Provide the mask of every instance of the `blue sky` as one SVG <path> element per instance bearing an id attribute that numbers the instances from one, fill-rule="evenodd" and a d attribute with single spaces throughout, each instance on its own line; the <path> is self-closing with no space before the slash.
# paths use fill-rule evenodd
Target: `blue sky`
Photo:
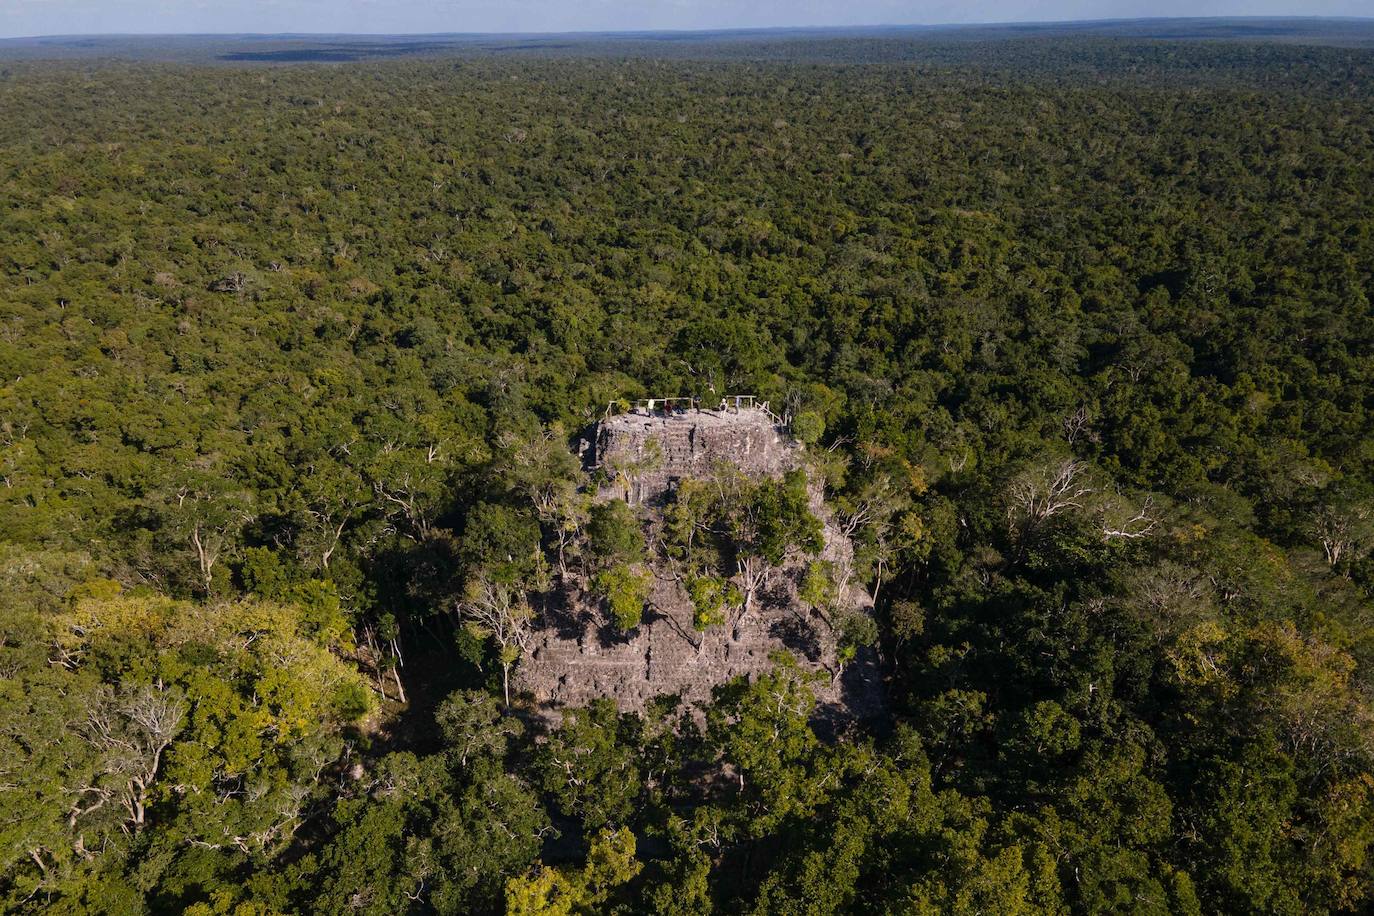
<path id="1" fill-rule="evenodd" d="M 668 29 L 1031 21 L 1178 16 L 1295 15 L 1374 16 L 1374 0 L 0 0 L 0 36 L 91 33 L 282 32 L 384 33 Z"/>

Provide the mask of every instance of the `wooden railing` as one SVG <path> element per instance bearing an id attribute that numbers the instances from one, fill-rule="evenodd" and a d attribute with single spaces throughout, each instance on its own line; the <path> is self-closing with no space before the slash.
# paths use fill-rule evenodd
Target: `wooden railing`
<path id="1" fill-rule="evenodd" d="M 604 417 L 617 415 L 617 406 L 622 411 L 628 406 L 629 412 L 651 414 L 668 414 L 685 412 L 689 410 L 706 410 L 723 413 L 747 410 L 761 410 L 778 426 L 790 426 L 788 419 L 779 416 L 771 410 L 769 401 L 760 401 L 755 395 L 727 395 L 714 407 L 703 408 L 701 397 L 687 397 L 647 398 L 637 400 L 629 405 L 624 402 L 612 401 L 607 407 Z"/>

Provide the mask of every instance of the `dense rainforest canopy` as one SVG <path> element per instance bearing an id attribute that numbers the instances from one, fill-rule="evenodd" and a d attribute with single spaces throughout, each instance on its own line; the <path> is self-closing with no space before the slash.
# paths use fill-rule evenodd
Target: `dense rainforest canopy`
<path id="1" fill-rule="evenodd" d="M 1011 42 L 930 64 L 843 41 L 809 62 L 485 55 L 286 69 L 111 62 L 3 63 L 0 79 L 0 908 L 61 913 L 1327 913 L 1366 911 L 1374 890 L 1374 51 L 1277 45 L 1064 41 Z M 858 552 L 855 574 L 876 597 L 889 720 L 839 735 L 816 733 L 809 677 L 782 656 L 770 676 L 723 685 L 702 715 L 666 703 L 643 717 L 597 702 L 542 735 L 503 694 L 503 677 L 549 583 L 590 562 L 627 628 L 642 604 L 634 521 L 585 511 L 568 445 L 613 399 L 751 392 L 789 409 Z M 737 589 L 727 562 L 692 586 L 706 628 Z"/>

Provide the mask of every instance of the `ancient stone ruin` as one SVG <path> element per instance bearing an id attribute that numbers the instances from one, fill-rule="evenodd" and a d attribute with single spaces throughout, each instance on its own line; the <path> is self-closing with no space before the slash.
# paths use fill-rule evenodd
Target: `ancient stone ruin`
<path id="1" fill-rule="evenodd" d="M 781 421 L 764 407 L 737 397 L 714 409 L 657 407 L 662 401 L 654 400 L 623 414 L 608 417 L 598 424 L 590 452 L 584 449 L 583 460 L 610 480 L 597 495 L 602 499 L 623 498 L 632 505 L 659 506 L 680 480 L 691 477 L 706 478 L 720 462 L 730 464 L 753 476 L 778 475 L 797 465 L 799 448 L 785 433 Z"/>
<path id="2" fill-rule="evenodd" d="M 713 687 L 734 677 L 769 670 L 776 650 L 788 650 L 804 668 L 822 673 L 815 683 L 819 718 L 837 723 L 876 715 L 882 704 L 882 692 L 875 652 L 868 648 L 840 671 L 831 621 L 796 596 L 809 558 L 796 557 L 771 572 L 752 609 L 737 626 L 713 626 L 703 637 L 693 629 L 693 607 L 682 583 L 660 563 L 653 563 L 652 597 L 641 624 L 628 634 L 618 632 L 599 603 L 571 587 L 542 609 L 540 630 L 519 669 L 517 687 L 533 695 L 539 710 L 552 719 L 561 707 L 582 705 L 598 697 L 612 697 L 622 710 L 640 711 L 656 697 L 673 693 L 689 704 L 709 700 Z M 722 461 L 751 476 L 779 476 L 803 463 L 803 446 L 791 438 L 779 417 L 751 398 L 732 398 L 709 410 L 684 401 L 650 401 L 599 422 L 583 444 L 583 463 L 600 482 L 596 500 L 624 499 L 637 508 L 651 531 L 676 487 L 685 478 L 708 478 Z M 843 572 L 851 569 L 852 547 L 832 522 L 819 485 L 810 486 L 810 510 L 825 523 L 822 558 Z M 844 581 L 830 620 L 843 611 L 871 612 L 871 602 L 861 585 Z"/>

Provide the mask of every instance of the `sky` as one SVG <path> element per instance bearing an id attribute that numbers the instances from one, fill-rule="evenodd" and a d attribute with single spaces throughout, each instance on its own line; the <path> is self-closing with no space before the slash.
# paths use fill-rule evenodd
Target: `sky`
<path id="1" fill-rule="evenodd" d="M 1374 0 L 0 0 L 0 37 L 66 34 L 149 33 L 270 33 L 291 32 L 346 33 L 533 32 L 919 24 L 1045 21 L 1183 16 L 1374 16 Z"/>

